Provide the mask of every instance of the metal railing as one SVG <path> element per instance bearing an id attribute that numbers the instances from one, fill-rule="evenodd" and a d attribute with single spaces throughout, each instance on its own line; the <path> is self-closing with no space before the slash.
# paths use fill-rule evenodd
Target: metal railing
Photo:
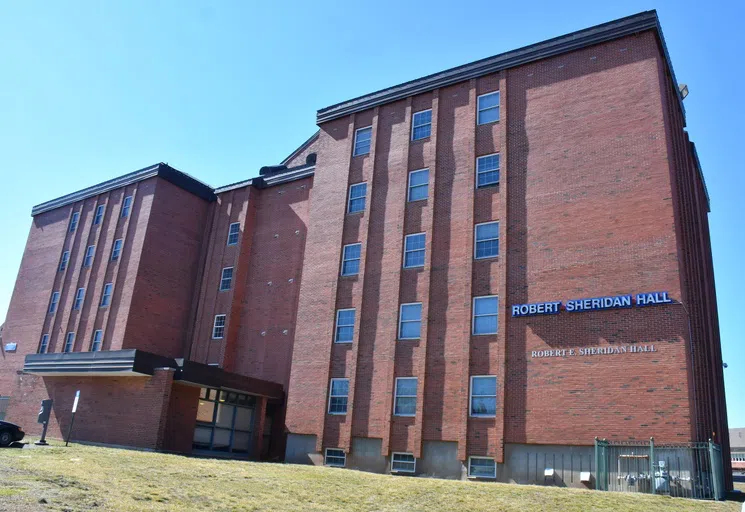
<path id="1" fill-rule="evenodd" d="M 608 491 L 648 493 L 699 499 L 718 500 L 724 499 L 725 495 L 722 454 L 720 446 L 711 441 L 705 442 L 670 444 L 655 444 L 653 437 L 648 441 L 611 441 L 595 438 L 596 478 L 596 489 Z"/>

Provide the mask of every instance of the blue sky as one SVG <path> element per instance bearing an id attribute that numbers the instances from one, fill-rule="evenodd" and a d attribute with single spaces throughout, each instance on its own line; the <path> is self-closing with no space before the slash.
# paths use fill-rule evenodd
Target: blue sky
<path id="1" fill-rule="evenodd" d="M 742 88 L 744 83 L 742 21 L 745 17 L 745 2 L 597 2 L 410 2 L 224 1 L 16 2 L 0 0 L 0 241 L 0 323 L 5 317 L 29 228 L 32 205 L 162 160 L 214 186 L 255 176 L 261 166 L 277 163 L 315 131 L 315 111 L 324 106 L 447 68 L 648 9 L 657 8 L 678 80 L 689 85 L 690 93 L 685 102 L 689 131 L 697 144 L 711 199 L 710 220 L 724 357 L 730 427 L 745 427 L 745 409 L 738 393 L 745 391 L 745 323 L 742 268 L 745 170 L 738 151 L 745 140 Z"/>

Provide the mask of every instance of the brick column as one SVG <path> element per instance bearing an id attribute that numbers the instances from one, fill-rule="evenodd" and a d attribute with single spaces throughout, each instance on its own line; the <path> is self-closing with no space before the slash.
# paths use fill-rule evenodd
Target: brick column
<path id="1" fill-rule="evenodd" d="M 254 419 L 253 440 L 253 458 L 257 460 L 261 458 L 266 411 L 267 400 L 266 397 L 257 397 L 257 405 L 254 414 L 256 415 Z"/>

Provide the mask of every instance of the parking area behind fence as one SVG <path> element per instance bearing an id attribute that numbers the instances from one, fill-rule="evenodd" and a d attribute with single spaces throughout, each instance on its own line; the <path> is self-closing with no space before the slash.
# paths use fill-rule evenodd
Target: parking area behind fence
<path id="1" fill-rule="evenodd" d="M 700 499 L 723 500 L 725 496 L 722 454 L 720 446 L 712 442 L 669 444 L 656 444 L 653 439 L 646 441 L 612 441 L 595 439 L 595 455 L 597 472 L 596 489 L 601 490 L 624 492 L 637 492 Z"/>

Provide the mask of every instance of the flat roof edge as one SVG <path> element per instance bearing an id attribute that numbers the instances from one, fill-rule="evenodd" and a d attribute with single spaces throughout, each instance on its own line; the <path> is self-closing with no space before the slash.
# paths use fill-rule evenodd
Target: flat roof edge
<path id="1" fill-rule="evenodd" d="M 31 215 L 34 216 L 87 199 L 120 188 L 157 176 L 201 198 L 209 201 L 214 200 L 214 193 L 212 188 L 187 174 L 161 162 L 157 164 L 132 172 L 62 196 L 35 206 L 32 209 Z"/>
<path id="2" fill-rule="evenodd" d="M 336 119 L 354 113 L 463 81 L 590 46 L 648 30 L 656 30 L 664 49 L 665 47 L 656 10 L 650 10 L 560 36 L 433 74 L 368 94 L 318 110 L 317 115 L 317 124 Z M 672 76 L 672 70 L 666 48 L 664 54 Z"/>

